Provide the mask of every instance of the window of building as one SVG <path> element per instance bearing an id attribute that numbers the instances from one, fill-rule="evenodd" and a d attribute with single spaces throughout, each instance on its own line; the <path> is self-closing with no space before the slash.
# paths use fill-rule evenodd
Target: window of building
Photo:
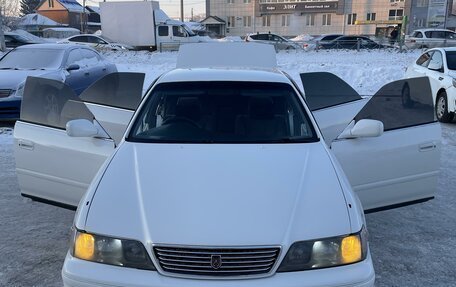
<path id="1" fill-rule="evenodd" d="M 290 15 L 282 15 L 282 27 L 288 27 L 290 24 Z"/>
<path id="2" fill-rule="evenodd" d="M 269 27 L 271 24 L 271 15 L 265 15 L 263 16 L 262 17 L 262 26 L 267 27 Z"/>
<path id="3" fill-rule="evenodd" d="M 235 16 L 227 16 L 227 27 L 231 28 L 234 27 L 235 27 Z"/>
<path id="4" fill-rule="evenodd" d="M 243 0 L 244 5 L 245 4 L 247 4 L 251 3 L 251 0 Z"/>
<path id="5" fill-rule="evenodd" d="M 400 2 L 404 2 L 404 0 L 390 0 L 390 3 Z"/>
<path id="6" fill-rule="evenodd" d="M 425 19 L 421 18 L 417 20 L 417 27 L 424 27 Z"/>
<path id="7" fill-rule="evenodd" d="M 389 10 L 389 16 L 388 20 L 402 20 L 403 16 L 403 9 L 398 9 L 396 10 Z"/>
<path id="8" fill-rule="evenodd" d="M 376 13 L 367 13 L 367 15 L 366 20 L 369 21 L 375 21 L 376 19 Z"/>
<path id="9" fill-rule="evenodd" d="M 322 17 L 322 24 L 323 26 L 327 26 L 331 25 L 331 14 L 323 14 Z"/>
<path id="10" fill-rule="evenodd" d="M 48 3 L 49 7 L 54 7 L 54 0 L 48 0 Z"/>
<path id="11" fill-rule="evenodd" d="M 416 7 L 428 7 L 429 1 L 430 0 L 418 0 L 416 5 L 418 6 Z"/>
<path id="12" fill-rule="evenodd" d="M 315 14 L 307 14 L 306 17 L 306 26 L 314 26 L 315 24 Z"/>
<path id="13" fill-rule="evenodd" d="M 227 0 L 227 3 L 230 4 L 234 4 L 234 0 Z"/>
<path id="14" fill-rule="evenodd" d="M 251 16 L 244 16 L 243 19 L 243 23 L 244 27 L 251 27 Z"/>
<path id="15" fill-rule="evenodd" d="M 357 16 L 357 14 L 355 13 L 351 14 L 348 14 L 347 17 L 347 25 L 355 25 L 356 20 Z"/>

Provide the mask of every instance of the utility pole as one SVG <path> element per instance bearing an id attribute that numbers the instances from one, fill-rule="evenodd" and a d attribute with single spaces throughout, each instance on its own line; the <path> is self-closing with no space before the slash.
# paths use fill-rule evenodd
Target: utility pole
<path id="1" fill-rule="evenodd" d="M 184 7 L 183 0 L 180 0 L 180 19 L 183 23 L 184 21 Z"/>
<path id="2" fill-rule="evenodd" d="M 193 23 L 193 8 L 191 8 L 191 20 Z"/>
<path id="3" fill-rule="evenodd" d="M 0 7 L 0 50 L 3 52 L 7 51 L 6 50 L 4 35 L 3 28 L 3 21 L 2 8 L 4 7 Z"/>

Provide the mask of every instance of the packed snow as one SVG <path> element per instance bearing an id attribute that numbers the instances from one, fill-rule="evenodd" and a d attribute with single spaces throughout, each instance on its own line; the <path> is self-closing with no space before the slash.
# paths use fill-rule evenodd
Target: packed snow
<path id="1" fill-rule="evenodd" d="M 456 278 L 456 227 L 456 195 L 454 191 L 456 184 L 456 124 L 442 124 L 443 139 L 441 171 L 436 199 L 425 203 L 367 215 L 371 251 L 376 271 L 376 286 L 455 286 Z M 69 230 L 71 226 L 74 212 L 21 198 L 14 167 L 12 124 L 0 124 L 0 176 L 0 282 L 0 286 L 62 286 L 60 271 L 68 248 Z M 360 94 L 369 95 L 373 94 L 386 83 L 402 78 L 406 67 L 416 59 L 420 51 L 401 53 L 393 51 L 321 51 L 317 52 L 281 52 L 277 55 L 279 67 L 289 74 L 299 83 L 299 72 L 328 71 L 336 74 L 353 86 Z M 146 89 L 157 76 L 175 67 L 177 54 L 173 52 L 159 53 L 124 51 L 112 51 L 103 53 L 107 59 L 117 64 L 119 71 L 140 72 L 146 73 Z"/>

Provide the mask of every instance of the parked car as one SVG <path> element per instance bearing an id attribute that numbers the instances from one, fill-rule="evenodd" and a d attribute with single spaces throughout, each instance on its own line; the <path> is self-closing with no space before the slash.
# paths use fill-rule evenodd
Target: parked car
<path id="1" fill-rule="evenodd" d="M 33 40 L 29 39 L 17 33 L 11 32 L 5 32 L 4 35 L 6 48 L 15 48 L 23 45 L 34 44 L 43 43 Z"/>
<path id="2" fill-rule="evenodd" d="M 439 121 L 444 122 L 450 122 L 453 120 L 456 110 L 456 48 L 435 48 L 426 51 L 412 64 L 407 68 L 405 76 L 407 78 L 420 77 L 429 77 L 432 91 L 433 101 L 435 105 L 435 113 Z M 411 107 L 416 101 L 411 94 L 410 96 L 405 99 L 405 103 Z"/>
<path id="3" fill-rule="evenodd" d="M 116 66 L 106 60 L 92 48 L 75 45 L 45 44 L 33 44 L 19 47 L 9 52 L 0 59 L 0 119 L 15 119 L 19 118 L 22 97 L 25 81 L 28 76 L 43 77 L 64 82 L 79 94 L 90 85 L 97 80 L 106 75 L 117 71 Z"/>
<path id="4" fill-rule="evenodd" d="M 23 113 L 14 128 L 15 155 L 18 180 L 23 196 L 69 207 L 79 204 L 75 217 L 71 244 L 62 271 L 64 286 L 305 286 L 374 286 L 374 270 L 369 249 L 364 213 L 421 202 L 432 198 L 437 185 L 440 153 L 440 126 L 434 119 L 428 78 L 405 79 L 388 84 L 371 98 L 362 98 L 343 80 L 329 73 L 301 73 L 304 92 L 284 73 L 278 70 L 273 46 L 254 43 L 206 43 L 185 45 L 180 48 L 176 69 L 159 76 L 141 101 L 144 74 L 116 73 L 99 80 L 83 93 L 78 102 L 70 89 L 49 79 L 29 78 L 25 87 Z M 401 102 L 401 86 L 408 84 L 412 93 L 422 96 L 422 105 L 417 108 L 404 108 Z M 55 113 L 58 117 L 48 117 L 47 111 L 36 107 L 49 105 L 48 88 L 56 89 L 63 100 Z"/>
<path id="5" fill-rule="evenodd" d="M 315 50 L 316 46 L 320 44 L 325 44 L 339 37 L 344 36 L 341 34 L 324 34 L 317 37 L 316 37 L 309 41 L 305 41 L 303 44 L 304 49 L 309 51 L 311 50 Z"/>
<path id="6" fill-rule="evenodd" d="M 82 34 L 63 39 L 57 43 L 69 44 L 67 43 L 77 44 L 81 44 L 89 46 L 93 48 L 99 48 L 111 50 L 123 50 L 132 49 L 134 48 L 126 44 L 117 43 L 109 41 L 107 38 L 96 35 L 90 34 Z"/>
<path id="7" fill-rule="evenodd" d="M 420 29 L 413 31 L 411 35 L 405 39 L 405 45 L 409 48 L 424 48 L 447 47 L 456 46 L 456 33 L 453 31 L 445 29 L 434 29 L 431 28 L 427 29 Z"/>
<path id="8" fill-rule="evenodd" d="M 292 50 L 301 49 L 304 47 L 298 43 L 296 43 L 276 34 L 268 33 L 253 33 L 251 34 L 247 34 L 245 38 L 245 41 L 250 42 L 257 42 L 269 44 L 274 45 L 276 51 L 279 50 Z"/>
<path id="9" fill-rule="evenodd" d="M 325 42 L 319 44 L 318 48 L 321 49 L 374 49 L 385 48 L 385 46 L 376 42 L 365 36 L 341 36 L 332 40 Z"/>

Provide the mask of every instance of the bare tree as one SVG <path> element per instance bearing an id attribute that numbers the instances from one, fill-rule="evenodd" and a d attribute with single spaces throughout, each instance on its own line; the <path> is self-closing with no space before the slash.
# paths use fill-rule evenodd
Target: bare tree
<path id="1" fill-rule="evenodd" d="M 3 15 L 2 19 L 3 29 L 7 28 L 5 27 L 12 28 L 13 25 L 15 21 L 14 20 L 15 17 L 19 17 L 20 13 L 20 9 L 19 0 L 0 0 L 0 9 L 2 9 L 2 13 Z"/>

